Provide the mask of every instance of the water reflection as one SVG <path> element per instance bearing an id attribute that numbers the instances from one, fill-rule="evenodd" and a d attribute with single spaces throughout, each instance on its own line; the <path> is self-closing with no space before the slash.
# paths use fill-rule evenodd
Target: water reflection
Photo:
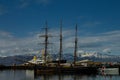
<path id="1" fill-rule="evenodd" d="M 62 75 L 41 75 L 34 80 L 120 80 L 120 76 L 109 76 L 95 75 L 64 75 L 60 74 Z"/>
<path id="2" fill-rule="evenodd" d="M 4 71 L 0 71 L 0 80 L 34 80 L 34 71 L 26 70 L 27 71 L 23 70 L 2 70 Z"/>
<path id="3" fill-rule="evenodd" d="M 26 71 L 20 70 L 21 71 L 17 70 L 3 70 L 5 71 L 0 71 L 0 76 L 1 80 L 25 80 L 26 77 L 25 72 Z"/>
<path id="4" fill-rule="evenodd" d="M 34 71 L 32 70 L 26 70 L 26 78 L 29 80 L 34 80 Z"/>
<path id="5" fill-rule="evenodd" d="M 25 70 L 27 71 L 23 70 L 2 70 L 4 71 L 0 71 L 0 80 L 120 80 L 120 76 L 118 75 L 88 75 L 74 74 L 76 75 L 72 74 L 56 74 L 52 75 L 54 74 L 44 75 L 34 76 L 34 71 L 32 70 Z"/>

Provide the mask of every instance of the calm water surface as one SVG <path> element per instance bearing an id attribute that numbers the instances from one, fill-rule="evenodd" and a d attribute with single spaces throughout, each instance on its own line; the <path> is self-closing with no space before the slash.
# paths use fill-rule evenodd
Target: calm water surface
<path id="1" fill-rule="evenodd" d="M 0 80 L 120 80 L 120 75 L 108 75 L 110 76 L 106 75 L 108 76 L 102 75 L 79 75 L 81 74 L 77 75 L 68 75 L 66 74 L 62 75 L 64 74 L 56 75 L 44 75 L 34 76 L 34 71 L 30 70 L 14 70 L 16 71 L 12 70 L 2 70 L 4 71 L 0 71 Z"/>

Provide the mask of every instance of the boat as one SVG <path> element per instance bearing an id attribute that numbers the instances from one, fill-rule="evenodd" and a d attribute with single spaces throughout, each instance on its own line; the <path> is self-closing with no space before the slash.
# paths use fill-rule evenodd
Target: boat
<path id="1" fill-rule="evenodd" d="M 32 60 L 28 61 L 29 63 L 36 64 L 41 64 L 45 63 L 45 61 L 39 57 L 35 56 L 34 56 Z"/>
<path id="2" fill-rule="evenodd" d="M 47 30 L 48 32 L 47 28 L 48 30 L 47 26 L 47 22 L 46 24 L 45 31 L 45 35 L 40 36 L 45 38 L 45 40 L 44 45 L 45 43 L 44 52 L 44 59 L 43 57 L 44 62 L 44 66 L 38 65 L 36 66 L 34 70 L 36 70 L 33 72 L 37 72 L 34 74 L 41 74 L 45 73 L 43 74 L 51 72 L 49 73 L 84 73 L 88 74 L 93 73 L 95 74 L 97 72 L 97 68 L 94 67 L 90 68 L 92 67 L 87 67 L 79 66 L 76 64 L 77 58 L 76 59 L 77 55 L 76 52 L 77 54 L 77 41 L 78 43 L 77 39 L 78 41 L 77 36 L 77 24 L 76 27 L 75 32 L 76 30 L 75 35 L 75 42 L 74 57 L 74 61 L 71 63 L 67 63 L 67 60 L 63 59 L 62 58 L 62 51 L 63 53 L 62 48 L 62 26 L 61 24 L 60 31 L 60 47 L 58 57 L 58 59 L 54 60 L 53 59 L 50 63 L 48 59 L 47 61 L 47 57 L 48 51 L 47 52 L 48 47 L 47 47 L 49 43 L 48 43 L 49 41 L 48 40 L 49 36 Z"/>
<path id="3" fill-rule="evenodd" d="M 99 68 L 99 73 L 103 75 L 119 75 L 119 68 L 117 67 L 108 67 L 102 66 L 102 68 Z"/>

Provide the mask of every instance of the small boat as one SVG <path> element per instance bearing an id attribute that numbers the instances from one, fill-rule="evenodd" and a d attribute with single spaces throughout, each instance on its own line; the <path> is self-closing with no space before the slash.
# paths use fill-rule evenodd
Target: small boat
<path id="1" fill-rule="evenodd" d="M 25 63 L 21 65 L 26 65 L 24 66 L 29 65 L 27 66 L 32 65 L 40 65 L 45 63 L 45 61 L 39 57 L 35 56 L 34 56 L 32 60 L 28 61 L 17 59 L 16 60 L 23 62 Z"/>
<path id="2" fill-rule="evenodd" d="M 119 68 L 115 67 L 117 68 L 106 68 L 104 65 L 101 69 L 100 67 L 99 70 L 100 74 L 105 75 L 119 75 Z"/>
<path id="3" fill-rule="evenodd" d="M 44 56 L 45 50 L 44 52 L 44 48 L 41 52 L 42 55 L 40 56 L 33 56 L 33 59 L 29 61 L 26 61 L 28 62 L 24 64 L 29 64 L 40 65 L 45 64 Z M 51 62 L 52 60 L 52 59 L 50 55 L 51 54 L 47 54 L 46 58 L 47 56 L 47 59 L 48 57 L 47 62 Z"/>

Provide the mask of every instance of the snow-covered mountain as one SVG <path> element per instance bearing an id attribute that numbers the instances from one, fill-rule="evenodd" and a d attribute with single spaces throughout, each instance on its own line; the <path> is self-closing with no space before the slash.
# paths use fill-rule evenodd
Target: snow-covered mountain
<path id="1" fill-rule="evenodd" d="M 98 52 L 86 52 L 82 53 L 77 53 L 78 55 L 78 57 L 84 58 L 85 57 L 89 57 L 102 58 L 113 58 L 120 57 L 120 56 L 113 55 L 100 53 Z"/>
<path id="2" fill-rule="evenodd" d="M 94 52 L 92 53 L 78 53 L 77 58 L 77 60 L 81 60 L 88 59 L 94 61 L 109 62 L 120 62 L 120 56 L 111 55 L 105 54 Z M 23 64 L 24 62 L 17 61 L 16 58 L 22 60 L 28 61 L 32 59 L 34 55 L 35 54 L 31 55 L 18 55 L 12 56 L 0 57 L 0 65 L 13 65 L 14 63 L 17 64 Z M 66 59 L 68 63 L 69 62 L 73 62 L 74 59 L 73 54 L 69 53 L 64 54 L 62 55 L 63 59 Z M 56 54 L 51 54 L 51 55 L 54 60 L 58 58 L 58 55 Z"/>
<path id="3" fill-rule="evenodd" d="M 78 54 L 78 59 L 81 59 L 79 60 L 84 59 L 89 59 L 95 61 L 108 62 L 119 62 L 120 60 L 120 56 L 119 55 L 115 55 L 107 54 L 96 52 L 86 52 L 82 53 L 84 52 L 80 53 L 78 51 L 77 56 Z"/>

